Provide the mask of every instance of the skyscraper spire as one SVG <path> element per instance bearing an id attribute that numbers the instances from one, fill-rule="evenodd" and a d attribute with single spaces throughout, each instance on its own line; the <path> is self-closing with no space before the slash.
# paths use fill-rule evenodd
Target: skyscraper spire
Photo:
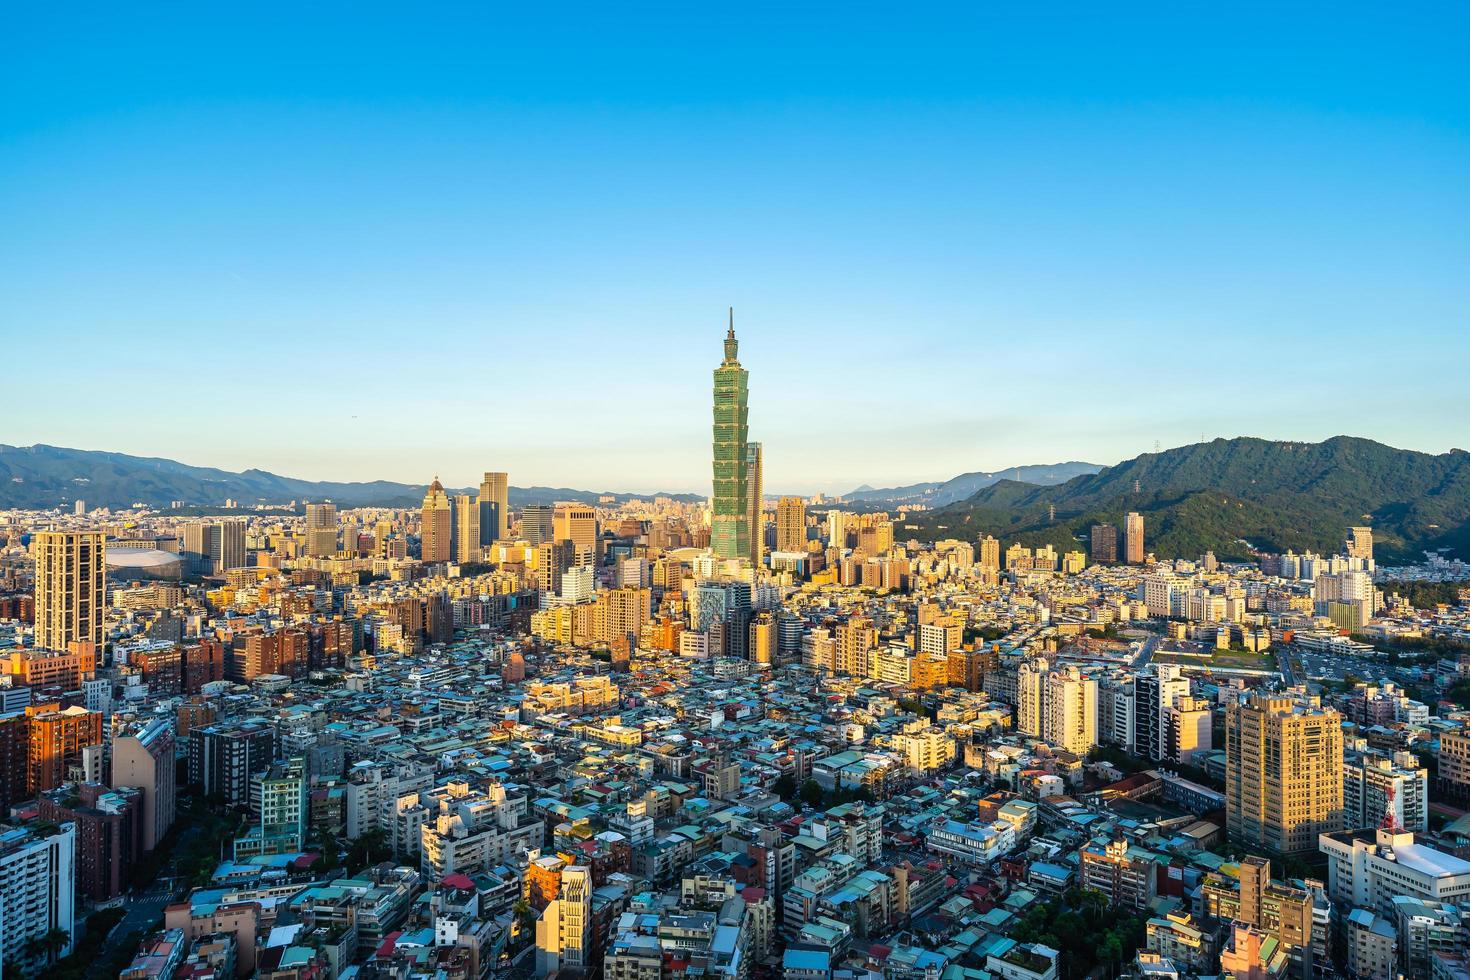
<path id="1" fill-rule="evenodd" d="M 733 307 L 729 307 L 729 325 L 724 344 L 724 364 L 730 364 L 737 363 L 738 344 L 733 327 Z"/>

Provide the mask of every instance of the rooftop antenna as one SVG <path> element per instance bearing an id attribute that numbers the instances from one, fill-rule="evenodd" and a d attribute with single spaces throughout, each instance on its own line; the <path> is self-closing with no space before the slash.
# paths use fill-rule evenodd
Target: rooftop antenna
<path id="1" fill-rule="evenodd" d="M 1395 785 L 1391 782 L 1386 789 L 1386 796 L 1385 813 L 1379 828 L 1391 832 L 1397 832 L 1403 829 L 1397 818 L 1394 806 L 1395 794 Z"/>

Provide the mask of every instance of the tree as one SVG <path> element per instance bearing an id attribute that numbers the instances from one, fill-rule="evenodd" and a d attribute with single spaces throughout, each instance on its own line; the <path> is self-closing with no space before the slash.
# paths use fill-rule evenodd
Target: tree
<path id="1" fill-rule="evenodd" d="M 824 792 L 820 784 L 814 779 L 808 779 L 802 785 L 800 791 L 801 800 L 808 805 L 816 807 L 822 803 L 824 796 Z"/>
<path id="2" fill-rule="evenodd" d="M 790 773 L 783 773 L 775 782 L 773 786 L 773 791 L 784 800 L 788 801 L 796 794 L 797 790 L 795 779 Z"/>

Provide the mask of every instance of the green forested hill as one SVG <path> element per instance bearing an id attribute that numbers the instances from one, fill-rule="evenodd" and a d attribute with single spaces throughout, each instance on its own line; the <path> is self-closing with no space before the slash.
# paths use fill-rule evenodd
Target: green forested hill
<path id="1" fill-rule="evenodd" d="M 1276 442 L 1253 438 L 1222 439 L 1141 456 L 1054 487 L 1032 487 L 1006 480 L 986 488 L 964 501 L 912 519 L 922 536 L 939 537 L 991 533 L 1003 539 L 1075 547 L 1094 522 L 1107 521 L 1121 527 L 1124 513 L 1137 510 L 1145 516 L 1147 548 L 1164 557 L 1193 557 L 1209 549 L 1222 558 L 1246 556 L 1251 549 L 1337 551 L 1348 525 L 1372 524 L 1380 560 L 1416 560 L 1424 549 L 1447 548 L 1462 556 L 1470 553 L 1470 455 L 1458 450 L 1439 455 L 1400 450 L 1365 439 L 1338 437 L 1319 443 Z"/>

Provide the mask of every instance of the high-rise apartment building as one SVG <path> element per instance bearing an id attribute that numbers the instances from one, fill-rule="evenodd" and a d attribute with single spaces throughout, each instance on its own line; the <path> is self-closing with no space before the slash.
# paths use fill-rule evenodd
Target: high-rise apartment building
<path id="1" fill-rule="evenodd" d="M 751 538 L 748 444 L 748 373 L 738 362 L 738 345 L 733 328 L 733 308 L 730 314 L 730 324 L 724 344 L 724 360 L 713 374 L 713 481 L 711 529 L 711 547 L 717 556 L 728 559 L 749 558 L 752 549 Z"/>
<path id="2" fill-rule="evenodd" d="M 28 726 L 27 789 L 31 795 L 54 789 L 70 779 L 71 769 L 82 764 L 84 749 L 102 744 L 102 714 L 76 706 L 61 709 L 56 703 L 26 708 Z"/>
<path id="3" fill-rule="evenodd" d="M 760 565 L 764 556 L 765 528 L 763 505 L 763 452 L 762 443 L 750 441 L 747 445 L 746 462 L 747 468 L 748 524 L 750 531 L 750 559 L 753 565 Z"/>
<path id="4" fill-rule="evenodd" d="M 1117 528 L 1108 522 L 1092 526 L 1090 551 L 1092 560 L 1096 563 L 1115 563 L 1118 558 L 1118 541 Z"/>
<path id="5" fill-rule="evenodd" d="M 424 563 L 449 561 L 452 556 L 452 537 L 453 511 L 450 499 L 436 475 L 422 503 L 420 537 L 421 543 L 421 559 Z"/>
<path id="6" fill-rule="evenodd" d="M 521 518 L 521 536 L 530 546 L 535 547 L 554 539 L 554 509 L 551 505 L 533 504 L 523 508 Z"/>
<path id="7" fill-rule="evenodd" d="M 6 829 L 0 833 L 0 893 L 3 897 L 4 924 L 0 931 L 0 957 L 6 965 L 5 974 L 11 974 L 10 964 L 35 962 L 32 944 L 54 930 L 66 937 L 55 955 L 64 956 L 72 953 L 75 937 L 77 827 L 75 823 L 64 823 L 53 833 L 42 835 L 27 829 Z"/>
<path id="8" fill-rule="evenodd" d="M 848 515 L 844 512 L 836 509 L 828 511 L 827 517 L 827 527 L 828 547 L 840 550 L 846 547 L 848 520 Z"/>
<path id="9" fill-rule="evenodd" d="M 1001 564 L 1001 553 L 999 540 L 990 535 L 986 535 L 979 540 L 978 559 L 979 564 L 983 568 L 999 571 Z"/>
<path id="10" fill-rule="evenodd" d="M 1171 743 L 1168 713 L 1180 699 L 1190 695 L 1190 683 L 1182 674 L 1178 665 L 1155 662 L 1152 666 L 1152 670 L 1138 675 L 1134 685 L 1134 712 L 1135 752 L 1153 761 L 1162 761 L 1170 758 Z"/>
<path id="11" fill-rule="evenodd" d="M 805 552 L 807 543 L 806 520 L 806 506 L 803 498 L 794 496 L 783 496 L 778 501 L 776 511 L 776 550 L 786 552 Z"/>
<path id="12" fill-rule="evenodd" d="M 1321 707 L 1320 699 L 1255 693 L 1245 702 L 1230 705 L 1225 713 L 1227 826 L 1230 837 L 1247 847 L 1284 855 L 1298 855 L 1315 851 L 1319 834 L 1340 831 L 1343 817 L 1343 747 L 1340 713 Z"/>
<path id="13" fill-rule="evenodd" d="M 105 636 L 105 535 L 99 531 L 72 532 L 43 531 L 36 534 L 32 544 L 35 557 L 35 646 L 44 650 L 66 651 L 73 642 L 91 643 L 98 652 L 104 648 Z"/>
<path id="14" fill-rule="evenodd" d="M 1135 565 L 1143 563 L 1145 555 L 1144 536 L 1144 521 L 1142 515 L 1135 512 L 1129 512 L 1125 517 L 1124 529 L 1125 547 L 1124 559 L 1126 563 Z"/>
<path id="15" fill-rule="evenodd" d="M 1082 676 L 1076 667 L 1069 665 L 1048 673 L 1044 681 L 1041 735 L 1044 740 L 1078 756 L 1085 756 L 1097 743 L 1097 684 L 1095 680 Z"/>
<path id="16" fill-rule="evenodd" d="M 335 503 L 327 502 L 306 504 L 306 553 L 313 557 L 331 557 L 336 555 L 338 548 L 338 511 Z"/>
<path id="17" fill-rule="evenodd" d="M 480 526 L 480 545 L 484 547 L 509 537 L 510 515 L 508 496 L 509 485 L 507 472 L 484 472 L 479 494 Z"/>
<path id="18" fill-rule="evenodd" d="M 112 785 L 137 788 L 142 794 L 142 845 L 144 850 L 152 852 L 173 824 L 175 816 L 175 740 L 172 726 L 164 720 L 155 720 L 135 730 L 118 736 L 112 742 Z"/>
<path id="19" fill-rule="evenodd" d="M 251 778 L 269 767 L 274 758 L 276 740 L 274 727 L 258 720 L 239 724 L 219 724 L 191 731 L 188 741 L 188 781 L 205 795 L 218 794 L 231 806 L 249 803 Z"/>
<path id="20" fill-rule="evenodd" d="M 1369 560 L 1373 559 L 1373 535 L 1371 527 L 1350 527 L 1348 531 L 1348 535 L 1345 545 L 1345 552 L 1348 557 Z"/>

